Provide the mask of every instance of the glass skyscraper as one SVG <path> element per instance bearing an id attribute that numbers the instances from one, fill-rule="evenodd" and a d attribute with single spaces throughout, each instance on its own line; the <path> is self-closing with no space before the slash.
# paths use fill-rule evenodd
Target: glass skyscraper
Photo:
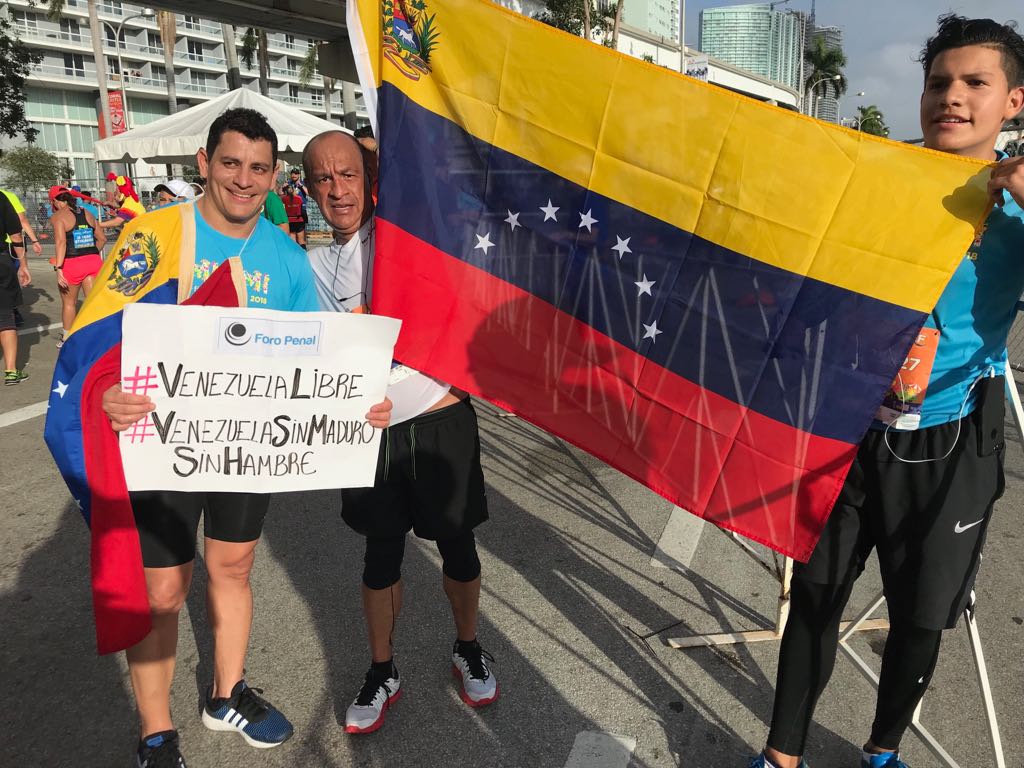
<path id="1" fill-rule="evenodd" d="M 806 41 L 806 15 L 800 12 L 787 10 L 776 10 L 768 3 L 751 3 L 703 10 L 700 15 L 700 33 L 699 48 L 702 52 L 800 91 L 804 70 L 804 52 Z"/>

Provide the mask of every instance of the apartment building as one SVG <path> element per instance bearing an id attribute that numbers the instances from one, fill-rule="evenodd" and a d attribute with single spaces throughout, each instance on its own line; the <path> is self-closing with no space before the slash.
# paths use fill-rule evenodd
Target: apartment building
<path id="1" fill-rule="evenodd" d="M 229 87 L 226 42 L 240 52 L 245 26 L 230 27 L 194 16 L 176 14 L 173 73 L 168 72 L 156 18 L 142 15 L 143 7 L 114 0 L 99 0 L 97 6 L 106 61 L 108 91 L 125 90 L 127 126 L 134 128 L 169 114 L 168 77 L 174 77 L 178 110 L 226 93 Z M 24 0 L 7 0 L 7 10 L 18 36 L 44 58 L 34 68 L 26 86 L 26 114 L 39 133 L 36 144 L 69 161 L 80 184 L 102 176 L 92 157 L 92 145 L 99 137 L 99 89 L 86 0 L 66 0 L 60 20 L 47 19 L 45 6 Z M 267 31 L 269 97 L 324 118 L 328 113 L 323 80 L 317 73 L 305 87 L 298 75 L 312 41 L 288 34 Z M 330 98 L 330 114 L 336 123 L 346 111 L 355 112 L 357 125 L 369 122 L 358 85 L 354 86 L 352 104 L 342 105 L 342 83 L 336 83 Z M 242 86 L 259 91 L 258 62 L 254 59 L 252 69 L 239 62 Z M 151 170 L 140 162 L 135 172 L 140 176 L 163 174 L 163 166 Z"/>

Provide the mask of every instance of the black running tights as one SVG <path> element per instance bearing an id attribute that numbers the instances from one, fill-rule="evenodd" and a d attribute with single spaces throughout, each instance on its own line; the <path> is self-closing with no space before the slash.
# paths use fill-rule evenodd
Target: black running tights
<path id="1" fill-rule="evenodd" d="M 806 582 L 797 577 L 792 580 L 792 598 L 789 618 L 781 644 L 774 710 L 768 746 L 786 755 L 804 755 L 808 730 L 816 704 L 832 673 L 838 648 L 839 623 L 854 584 L 823 585 Z M 878 748 L 896 750 L 931 679 L 937 661 L 942 631 L 916 627 L 896 622 L 890 628 L 883 656 L 875 718 L 871 733 L 871 742 Z"/>

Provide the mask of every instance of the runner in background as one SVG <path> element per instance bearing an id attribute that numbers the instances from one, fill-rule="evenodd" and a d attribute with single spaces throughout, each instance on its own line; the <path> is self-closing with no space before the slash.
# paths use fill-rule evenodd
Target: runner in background
<path id="1" fill-rule="evenodd" d="M 55 211 L 49 220 L 53 231 L 56 253 L 53 269 L 56 273 L 62 304 L 62 332 L 57 344 L 58 349 L 63 345 L 65 335 L 71 328 L 77 313 L 77 305 L 80 287 L 87 296 L 93 286 L 95 276 L 103 265 L 102 250 L 105 243 L 105 236 L 92 214 L 79 207 L 78 199 L 72 191 L 65 187 L 55 186 L 50 189 L 48 197 Z"/>
<path id="2" fill-rule="evenodd" d="M 282 201 L 285 207 L 288 218 L 290 234 L 300 247 L 306 249 L 306 220 L 305 205 L 303 200 L 292 185 L 286 184 L 282 189 Z"/>
<path id="3" fill-rule="evenodd" d="M 28 376 L 17 365 L 18 339 L 14 316 L 14 310 L 23 302 L 21 289 L 31 283 L 27 260 L 23 258 L 24 244 L 20 220 L 12 205 L 6 196 L 0 194 L 0 230 L 11 239 L 4 242 L 0 248 L 0 340 L 4 361 L 4 386 L 17 385 Z"/>

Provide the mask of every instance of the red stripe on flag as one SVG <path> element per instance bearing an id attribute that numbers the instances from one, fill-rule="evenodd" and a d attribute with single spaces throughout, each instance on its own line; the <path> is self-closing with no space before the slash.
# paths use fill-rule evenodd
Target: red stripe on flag
<path id="1" fill-rule="evenodd" d="M 376 220 L 373 312 L 403 319 L 395 357 L 410 366 L 436 376 L 515 413 L 605 461 L 688 511 L 801 560 L 809 558 L 825 520 L 811 516 L 812 509 L 832 510 L 857 446 L 807 433 L 764 416 L 682 378 L 522 290 L 437 249 L 384 220 Z M 672 334 L 668 328 L 654 343 L 672 344 Z"/>

